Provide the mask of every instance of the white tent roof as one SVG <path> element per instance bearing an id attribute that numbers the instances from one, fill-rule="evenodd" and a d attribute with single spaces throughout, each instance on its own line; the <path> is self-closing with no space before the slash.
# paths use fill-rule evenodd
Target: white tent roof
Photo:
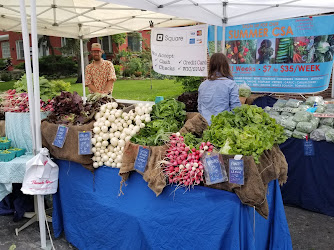
<path id="1" fill-rule="evenodd" d="M 37 0 L 38 33 L 48 35 L 77 38 L 81 36 L 84 38 L 96 37 L 145 29 L 149 29 L 149 21 L 153 21 L 155 27 L 169 27 L 193 24 L 196 22 L 201 22 L 216 25 L 222 25 L 222 19 L 227 18 L 227 26 L 256 22 L 267 21 L 306 15 L 313 15 L 323 13 L 334 12 L 334 0 L 254 0 L 143 0 Z M 19 6 L 19 0 L 0 0 L 0 29 L 21 32 Z M 29 0 L 26 0 L 26 10 L 29 23 L 30 11 Z M 226 12 L 223 14 L 223 5 L 226 4 Z"/>
<path id="2" fill-rule="evenodd" d="M 55 36 L 77 38 L 81 36 L 84 38 L 98 37 L 120 33 L 125 33 L 139 30 L 150 29 L 149 21 L 153 21 L 154 25 L 160 27 L 167 27 L 194 24 L 194 21 L 169 15 L 147 11 L 141 8 L 136 8 L 119 5 L 123 1 L 116 1 L 112 4 L 94 0 L 36 0 L 37 10 L 37 19 L 38 33 L 46 35 Z M 19 0 L 0 0 L 0 29 L 6 31 L 16 31 L 21 32 L 21 24 Z M 26 0 L 26 10 L 28 18 L 28 24 L 30 24 L 30 11 L 29 0 Z"/>
<path id="3" fill-rule="evenodd" d="M 227 26 L 281 19 L 309 15 L 313 15 L 323 13 L 334 12 L 334 0 L 255 0 L 121 0 L 122 4 L 136 8 L 146 9 L 152 11 L 169 15 L 173 15 L 214 25 L 222 26 L 222 19 L 228 18 Z M 106 2 L 115 3 L 120 2 L 119 0 L 101 0 Z M 223 4 L 226 3 L 226 15 L 223 14 Z"/>

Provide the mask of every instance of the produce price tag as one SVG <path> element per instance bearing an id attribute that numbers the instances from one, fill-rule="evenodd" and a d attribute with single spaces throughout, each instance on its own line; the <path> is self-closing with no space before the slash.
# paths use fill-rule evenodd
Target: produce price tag
<path id="1" fill-rule="evenodd" d="M 135 161 L 134 168 L 141 173 L 144 173 L 147 163 L 149 155 L 150 152 L 148 148 L 145 148 L 141 146 L 139 146 L 138 153 Z"/>
<path id="2" fill-rule="evenodd" d="M 289 112 L 294 113 L 298 112 L 298 109 L 296 108 L 292 108 L 288 107 L 282 108 L 273 107 L 271 110 L 283 112 Z"/>
<path id="3" fill-rule="evenodd" d="M 213 155 L 215 156 L 210 156 L 205 158 L 206 163 L 205 165 L 205 169 L 210 180 L 210 185 L 227 181 L 226 171 L 223 172 L 221 163 L 219 160 L 219 155 Z M 223 165 L 224 169 L 226 168 Z"/>
<path id="4" fill-rule="evenodd" d="M 91 149 L 92 146 L 91 142 L 92 134 L 89 130 L 89 132 L 85 132 L 79 132 L 78 137 L 78 141 L 79 147 L 78 154 L 81 155 L 87 155 L 92 154 Z"/>
<path id="5" fill-rule="evenodd" d="M 315 154 L 313 141 L 311 140 L 304 140 L 304 155 L 307 156 L 314 156 Z"/>
<path id="6" fill-rule="evenodd" d="M 334 113 L 329 113 L 331 114 L 325 113 L 327 114 L 321 113 L 313 113 L 314 117 L 327 118 L 334 118 Z"/>
<path id="7" fill-rule="evenodd" d="M 57 131 L 56 136 L 52 144 L 53 145 L 59 148 L 62 148 L 65 142 L 68 130 L 68 127 L 61 125 L 59 125 Z"/>
<path id="8" fill-rule="evenodd" d="M 244 185 L 244 161 L 242 160 L 229 159 L 229 183 L 239 184 L 240 185 Z"/>

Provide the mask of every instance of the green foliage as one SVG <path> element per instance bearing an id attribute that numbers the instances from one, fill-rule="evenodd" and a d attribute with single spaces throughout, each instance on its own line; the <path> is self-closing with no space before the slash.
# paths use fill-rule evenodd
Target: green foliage
<path id="1" fill-rule="evenodd" d="M 142 145 L 151 146 L 155 146 L 162 145 L 169 139 L 169 134 L 179 131 L 183 125 L 186 116 L 186 112 L 184 110 L 185 106 L 183 103 L 179 102 L 174 99 L 168 99 L 160 102 L 152 107 L 151 121 L 147 123 L 145 127 L 140 130 L 139 133 L 132 137 L 131 140 L 134 143 Z"/>
<path id="2" fill-rule="evenodd" d="M 121 65 L 114 65 L 115 72 L 116 76 L 120 76 L 121 74 Z"/>
<path id="3" fill-rule="evenodd" d="M 50 99 L 54 98 L 54 97 L 59 95 L 61 91 L 69 91 L 71 86 L 69 82 L 64 82 L 63 80 L 49 81 L 43 76 L 39 78 L 40 92 L 41 99 L 45 102 L 46 102 Z M 14 88 L 15 88 L 17 92 L 27 92 L 27 80 L 26 75 L 23 75 L 20 80 L 19 80 L 14 84 Z"/>
<path id="4" fill-rule="evenodd" d="M 125 43 L 127 35 L 126 33 L 122 33 L 118 34 L 112 35 L 112 41 L 118 46 L 119 46 Z"/>
<path id="5" fill-rule="evenodd" d="M 7 64 L 7 59 L 0 58 L 0 70 L 5 69 Z"/>
<path id="6" fill-rule="evenodd" d="M 46 76 L 53 75 L 66 76 L 74 74 L 77 72 L 77 68 L 78 66 L 74 60 L 70 57 L 59 56 L 59 55 L 54 56 L 50 55 L 51 56 L 46 56 L 39 59 L 39 67 L 40 75 L 44 75 Z"/>
<path id="7" fill-rule="evenodd" d="M 187 76 L 179 76 L 175 77 L 175 83 L 181 83 L 185 92 L 191 92 L 198 91 L 198 89 L 201 83 L 204 79 L 203 77 Z"/>
<path id="8" fill-rule="evenodd" d="M 14 66 L 14 68 L 18 69 L 25 70 L 25 63 L 23 62 L 20 63 Z"/>
<path id="9" fill-rule="evenodd" d="M 202 140 L 201 138 L 197 138 L 194 134 L 190 133 L 187 133 L 183 135 L 184 139 L 184 142 L 190 149 L 195 148 L 199 150 L 199 147 Z"/>
<path id="10" fill-rule="evenodd" d="M 217 115 L 212 117 L 212 123 L 209 127 L 203 134 L 203 141 L 209 141 L 217 147 L 222 148 L 221 153 L 230 154 L 239 154 L 253 156 L 256 163 L 259 163 L 259 159 L 262 153 L 266 150 L 270 150 L 274 144 L 279 144 L 284 142 L 287 138 L 284 134 L 284 128 L 276 123 L 274 119 L 269 117 L 269 115 L 261 108 L 256 106 L 242 105 L 243 106 L 235 108 L 232 112 L 225 111 Z"/>
<path id="11" fill-rule="evenodd" d="M 7 82 L 8 81 L 12 80 L 12 75 L 8 72 L 4 72 L 0 74 L 0 80 L 3 81 Z"/>

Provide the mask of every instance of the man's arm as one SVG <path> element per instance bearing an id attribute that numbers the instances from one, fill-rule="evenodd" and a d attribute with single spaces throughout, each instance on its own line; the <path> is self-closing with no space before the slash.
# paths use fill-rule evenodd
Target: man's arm
<path id="1" fill-rule="evenodd" d="M 90 89 L 88 90 L 92 93 L 104 93 L 104 91 L 98 91 L 96 87 L 92 84 L 88 85 L 85 85 Z"/>
<path id="2" fill-rule="evenodd" d="M 113 79 L 106 82 L 108 83 L 106 84 L 104 89 L 103 92 L 106 93 L 112 93 L 113 89 L 114 81 Z"/>

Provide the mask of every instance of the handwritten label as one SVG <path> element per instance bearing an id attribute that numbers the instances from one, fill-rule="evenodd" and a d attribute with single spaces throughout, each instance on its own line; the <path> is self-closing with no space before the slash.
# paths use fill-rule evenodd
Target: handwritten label
<path id="1" fill-rule="evenodd" d="M 78 144 L 79 148 L 78 153 L 80 155 L 87 155 L 92 154 L 91 149 L 91 139 L 92 135 L 90 131 L 88 132 L 79 132 L 78 137 Z"/>
<path id="2" fill-rule="evenodd" d="M 227 181 L 226 171 L 223 171 L 226 173 L 223 173 L 222 166 L 219 160 L 219 156 L 217 155 L 213 155 L 215 156 L 212 156 L 205 158 L 206 164 L 205 169 L 207 172 L 207 176 L 209 177 L 210 185 Z"/>
<path id="3" fill-rule="evenodd" d="M 313 141 L 311 140 L 304 140 L 304 155 L 307 156 L 314 156 L 315 154 Z"/>
<path id="4" fill-rule="evenodd" d="M 244 185 L 244 161 L 242 160 L 229 159 L 229 183 L 239 184 L 240 185 Z"/>
<path id="5" fill-rule="evenodd" d="M 68 127 L 61 125 L 59 125 L 57 131 L 56 136 L 52 144 L 53 145 L 57 147 L 62 148 L 65 142 L 68 130 Z"/>
<path id="6" fill-rule="evenodd" d="M 290 107 L 280 108 L 275 107 L 271 108 L 271 110 L 276 111 L 284 112 L 288 112 L 295 113 L 299 111 L 297 108 L 288 108 Z"/>
<path id="7" fill-rule="evenodd" d="M 134 168 L 138 171 L 142 173 L 144 173 L 147 163 L 149 155 L 149 151 L 150 152 L 148 148 L 145 148 L 141 146 L 139 146 L 138 153 L 135 161 Z"/>
<path id="8" fill-rule="evenodd" d="M 326 118 L 334 118 L 334 113 L 325 113 L 327 114 L 321 113 L 313 113 L 314 118 L 315 117 Z"/>

